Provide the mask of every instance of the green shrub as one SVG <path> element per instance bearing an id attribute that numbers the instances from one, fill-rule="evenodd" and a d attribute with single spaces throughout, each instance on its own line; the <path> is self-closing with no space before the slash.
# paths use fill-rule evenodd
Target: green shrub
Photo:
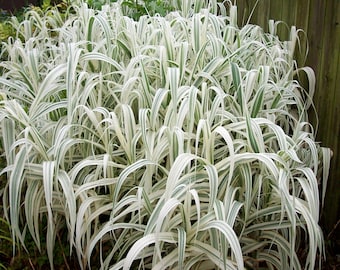
<path id="1" fill-rule="evenodd" d="M 31 5 L 22 8 L 18 10 L 13 14 L 6 11 L 0 10 L 2 13 L 0 17 L 0 42 L 6 42 L 10 38 L 21 38 L 21 36 L 16 34 L 23 28 L 22 24 L 31 19 L 25 16 L 27 15 L 32 16 L 32 11 L 38 13 L 37 16 L 42 16 L 45 14 L 53 17 L 57 16 L 59 20 L 63 20 L 67 16 L 69 3 L 68 0 L 58 0 L 56 1 L 46 0 L 41 1 L 41 6 L 35 6 Z M 53 11 L 57 8 L 58 10 L 58 15 Z M 47 24 L 48 22 L 47 18 L 46 20 Z"/>
<path id="2" fill-rule="evenodd" d="M 128 16 L 136 20 L 138 20 L 141 16 L 145 15 L 149 15 L 154 16 L 152 15 L 158 14 L 164 16 L 174 9 L 174 6 L 170 2 L 172 1 L 152 0 L 120 0 L 122 1 L 114 0 L 87 0 L 86 3 L 91 7 L 95 9 L 101 9 L 102 5 L 113 3 L 118 3 L 122 6 L 123 14 Z"/>
<path id="3" fill-rule="evenodd" d="M 323 252 L 323 237 L 318 221 L 320 209 L 318 183 L 327 179 L 330 151 L 316 144 L 314 131 L 308 120 L 307 110 L 311 107 L 315 82 L 312 70 L 306 67 L 298 69 L 292 57 L 297 37 L 293 27 L 290 42 L 278 41 L 273 23 L 268 34 L 256 25 L 236 26 L 236 7 L 230 4 L 189 0 L 170 2 L 176 11 L 164 16 L 141 16 L 137 22 L 123 15 L 119 2 L 101 6 L 101 10 L 95 10 L 82 3 L 74 2 L 71 13 L 63 23 L 57 10 L 48 15 L 30 11 L 18 29 L 22 40 L 11 40 L 1 46 L 8 59 L 0 64 L 3 72 L 0 78 L 2 100 L 0 106 L 1 134 L 7 165 L 2 172 L 8 177 L 3 204 L 10 221 L 13 240 L 25 243 L 25 233 L 29 233 L 39 249 L 42 240 L 40 221 L 46 219 L 46 242 L 48 257 L 53 268 L 53 253 L 57 235 L 67 232 L 70 250 L 75 250 L 81 267 L 94 266 L 91 255 L 95 254 L 103 269 L 259 269 L 314 269 L 319 254 Z M 309 89 L 303 89 L 296 79 L 300 73 L 306 73 L 309 80 Z M 306 248 L 306 260 L 299 260 L 298 250 Z"/>

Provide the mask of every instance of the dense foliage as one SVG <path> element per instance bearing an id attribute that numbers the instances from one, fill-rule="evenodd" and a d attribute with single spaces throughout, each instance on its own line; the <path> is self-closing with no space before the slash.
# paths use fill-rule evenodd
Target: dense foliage
<path id="1" fill-rule="evenodd" d="M 142 16 L 134 19 L 123 15 L 134 11 L 115 2 L 96 10 L 77 0 L 63 13 L 55 8 L 45 12 L 29 10 L 23 21 L 14 25 L 18 38 L 10 38 L 2 46 L 1 78 L 0 129 L 6 166 L 1 173 L 7 175 L 8 181 L 4 190 L 3 202 L 6 216 L 10 222 L 13 240 L 24 245 L 28 234 L 40 249 L 43 231 L 51 267 L 57 236 L 67 233 L 69 248 L 77 255 L 80 266 L 108 269 L 255 269 L 261 267 L 276 269 L 315 269 L 318 255 L 323 252 L 323 237 L 318 222 L 320 205 L 318 183 L 327 179 L 330 151 L 316 144 L 313 129 L 309 123 L 307 111 L 311 106 L 315 82 L 312 70 L 306 67 L 297 69 L 293 56 L 298 33 L 292 28 L 290 41 L 281 42 L 275 34 L 277 25 L 270 21 L 270 34 L 255 25 L 237 26 L 236 7 L 229 2 L 168 1 L 175 11 L 163 16 Z M 304 90 L 296 79 L 302 72 L 309 78 L 309 88 Z M 298 253 L 302 247 L 307 253 L 305 259 L 301 261 Z"/>

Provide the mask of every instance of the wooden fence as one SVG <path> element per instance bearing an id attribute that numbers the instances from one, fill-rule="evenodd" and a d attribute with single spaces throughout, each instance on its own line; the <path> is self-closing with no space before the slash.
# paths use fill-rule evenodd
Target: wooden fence
<path id="1" fill-rule="evenodd" d="M 299 65 L 306 65 L 312 67 L 315 73 L 317 81 L 314 101 L 319 120 L 317 138 L 323 146 L 330 147 L 333 152 L 330 175 L 328 182 L 325 205 L 322 214 L 322 227 L 327 234 L 332 233 L 332 237 L 336 237 L 340 239 L 339 234 L 340 228 L 337 228 L 337 236 L 334 235 L 335 230 L 333 230 L 340 218 L 340 145 L 339 141 L 340 135 L 340 0 L 235 0 L 238 7 L 238 18 L 239 26 L 247 22 L 251 13 L 250 23 L 258 24 L 267 32 L 269 18 L 278 21 L 283 21 L 289 27 L 285 27 L 283 23 L 278 31 L 280 38 L 284 39 L 288 38 L 290 26 L 294 25 L 298 28 L 303 30 L 304 34 L 300 35 L 302 43 L 302 53 L 306 52 L 306 43 L 308 39 L 309 51 L 307 59 L 297 55 Z M 316 119 L 311 112 L 311 120 L 316 128 Z"/>

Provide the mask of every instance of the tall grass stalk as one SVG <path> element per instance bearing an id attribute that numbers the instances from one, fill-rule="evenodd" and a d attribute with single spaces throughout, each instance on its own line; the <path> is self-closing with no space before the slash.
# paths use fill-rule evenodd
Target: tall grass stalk
<path id="1" fill-rule="evenodd" d="M 320 208 L 318 184 L 327 178 L 330 153 L 315 142 L 315 134 L 308 120 L 307 110 L 312 104 L 314 76 L 310 69 L 298 69 L 292 58 L 296 36 L 293 31 L 290 41 L 281 42 L 274 33 L 268 34 L 256 25 L 237 26 L 236 9 L 229 1 L 223 4 L 212 1 L 170 1 L 177 10 L 165 16 L 142 16 L 137 22 L 123 15 L 118 2 L 102 6 L 101 10 L 93 10 L 80 1 L 75 1 L 63 22 L 55 9 L 43 15 L 31 10 L 17 28 L 20 39 L 10 38 L 2 47 L 1 77 L 0 130 L 7 165 L 1 174 L 7 174 L 8 182 L 4 191 L 4 208 L 11 225 L 13 240 L 25 245 L 26 234 L 30 234 L 39 249 L 44 230 L 52 269 L 54 245 L 58 233 L 67 231 L 71 251 L 75 252 L 82 268 L 100 265 L 104 269 L 256 269 L 262 267 L 273 269 L 316 269 L 318 255 L 323 252 L 323 237 L 318 221 Z M 307 72 L 311 87 L 304 90 L 296 79 L 299 72 Z M 303 261 L 298 254 L 304 248 L 308 253 Z"/>

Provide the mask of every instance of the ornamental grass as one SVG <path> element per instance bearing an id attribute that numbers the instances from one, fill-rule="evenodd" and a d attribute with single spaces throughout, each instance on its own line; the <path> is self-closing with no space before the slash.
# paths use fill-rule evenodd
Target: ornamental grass
<path id="1" fill-rule="evenodd" d="M 29 10 L 21 23 L 13 21 L 17 34 L 2 44 L 0 70 L 0 132 L 6 165 L 1 174 L 7 175 L 7 183 L 2 195 L 6 217 L 10 222 L 13 242 L 24 246 L 28 233 L 39 249 L 45 240 L 51 268 L 55 243 L 59 234 L 67 232 L 70 249 L 83 269 L 312 269 L 320 265 L 320 256 L 324 251 L 323 235 L 318 223 L 325 192 L 318 187 L 327 180 L 330 150 L 321 147 L 315 139 L 315 131 L 309 121 L 307 110 L 313 110 L 314 74 L 309 67 L 297 67 L 293 57 L 299 33 L 293 26 L 290 41 L 280 41 L 276 34 L 277 24 L 271 21 L 268 34 L 258 26 L 248 24 L 241 28 L 237 24 L 237 7 L 230 2 L 184 0 L 169 2 L 175 9 L 165 16 L 141 16 L 137 21 L 124 15 L 119 2 L 93 9 L 81 1 L 74 1 L 63 16 L 54 8 L 45 13 Z M 308 79 L 308 87 L 303 88 L 298 79 L 301 74 Z M 303 259 L 299 255 L 302 248 L 306 253 Z"/>

